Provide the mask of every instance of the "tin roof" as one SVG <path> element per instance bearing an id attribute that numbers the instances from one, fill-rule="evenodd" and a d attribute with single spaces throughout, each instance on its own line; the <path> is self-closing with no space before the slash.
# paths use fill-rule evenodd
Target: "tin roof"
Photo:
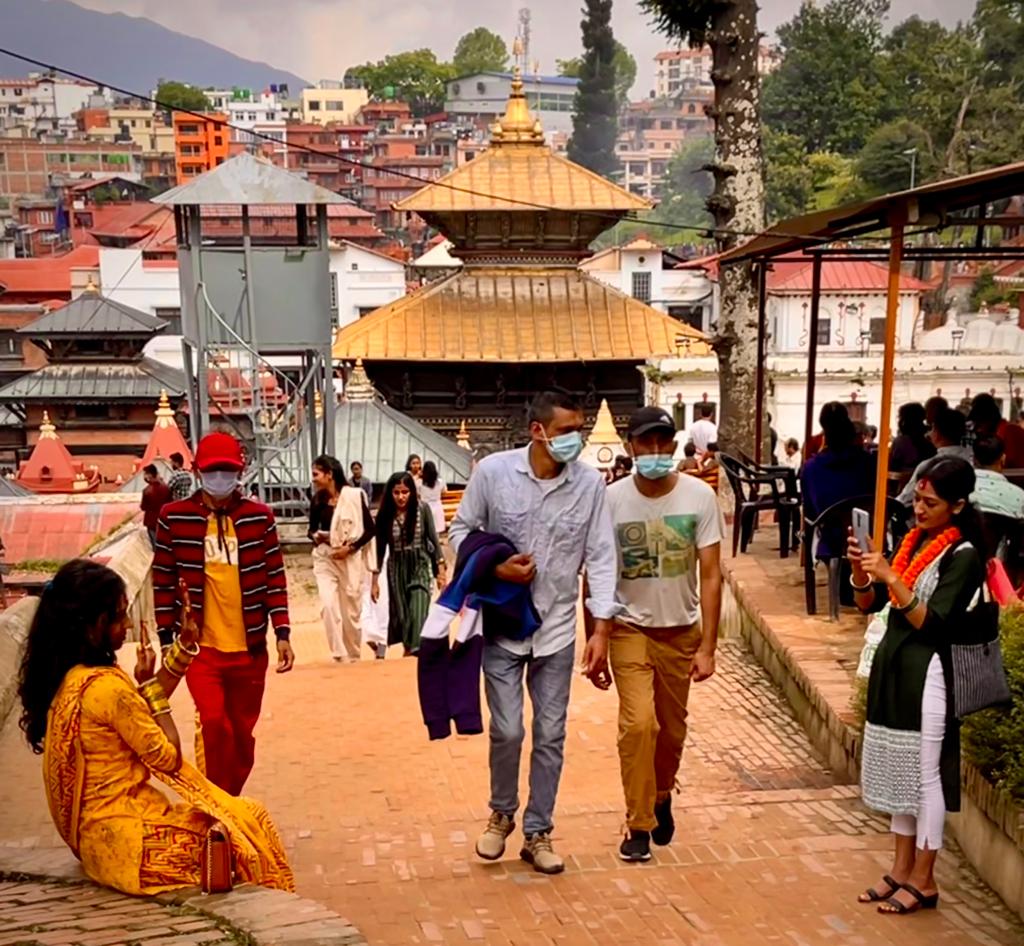
<path id="1" fill-rule="evenodd" d="M 248 153 L 244 152 L 224 162 L 217 168 L 201 175 L 191 182 L 171 189 L 152 199 L 155 203 L 167 205 L 191 205 L 224 204 L 246 205 L 273 204 L 308 205 L 351 203 L 346 198 Z"/>
<path id="2" fill-rule="evenodd" d="M 355 460 L 362 463 L 365 476 L 375 483 L 383 483 L 394 473 L 404 469 L 407 458 L 414 453 L 437 464 L 440 476 L 449 486 L 467 484 L 471 469 L 471 454 L 443 435 L 383 403 L 378 397 L 363 400 L 350 400 L 337 406 L 335 418 L 335 450 L 346 466 Z"/>
<path id="3" fill-rule="evenodd" d="M 83 402 L 116 401 L 157 401 L 165 389 L 171 396 L 180 397 L 187 389 L 183 372 L 150 358 L 143 358 L 139 361 L 114 364 L 87 364 L 75 363 L 51 364 L 18 379 L 0 389 L 0 402 L 44 401 L 51 400 L 74 400 Z"/>
<path id="4" fill-rule="evenodd" d="M 451 361 L 456 362 L 568 362 L 613 360 L 642 361 L 650 357 L 678 357 L 684 345 L 689 355 L 709 355 L 712 350 L 703 334 L 573 268 L 468 267 L 385 306 L 338 331 L 332 353 L 338 359 Z"/>
<path id="5" fill-rule="evenodd" d="M 150 337 L 164 330 L 168 323 L 146 313 L 109 299 L 93 291 L 87 291 L 77 298 L 18 329 L 18 333 L 33 336 L 70 336 L 122 334 Z"/>

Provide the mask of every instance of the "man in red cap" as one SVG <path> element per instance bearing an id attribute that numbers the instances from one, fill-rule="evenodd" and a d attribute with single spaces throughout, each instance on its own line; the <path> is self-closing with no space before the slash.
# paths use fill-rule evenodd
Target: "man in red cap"
<path id="1" fill-rule="evenodd" d="M 193 616 L 199 631 L 199 651 L 188 668 L 186 681 L 200 715 L 207 777 L 229 793 L 239 795 L 253 767 L 255 743 L 253 731 L 259 717 L 268 665 L 267 630 L 269 622 L 277 638 L 277 673 L 289 672 L 295 660 L 291 645 L 285 570 L 273 514 L 269 507 L 243 495 L 239 485 L 244 463 L 241 445 L 232 435 L 215 431 L 199 442 L 194 461 L 201 488 L 189 498 L 163 506 L 157 526 L 153 568 L 155 611 L 161 646 L 170 646 L 178 627 L 182 605 L 179 581 L 187 586 Z"/>

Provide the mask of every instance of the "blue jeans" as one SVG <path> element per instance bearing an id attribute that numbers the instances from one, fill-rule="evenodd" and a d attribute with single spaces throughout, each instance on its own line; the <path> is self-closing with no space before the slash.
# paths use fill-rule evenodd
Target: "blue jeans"
<path id="1" fill-rule="evenodd" d="M 525 736 L 523 676 L 524 672 L 533 710 L 532 747 L 529 778 L 530 794 L 522 822 L 525 836 L 550 832 L 553 827 L 553 813 L 563 764 L 567 711 L 574 665 L 575 643 L 550 656 L 517 655 L 491 641 L 486 641 L 483 658 L 486 697 L 491 717 L 489 733 L 490 738 L 491 810 L 512 817 L 519 808 L 519 770 L 522 744 Z"/>

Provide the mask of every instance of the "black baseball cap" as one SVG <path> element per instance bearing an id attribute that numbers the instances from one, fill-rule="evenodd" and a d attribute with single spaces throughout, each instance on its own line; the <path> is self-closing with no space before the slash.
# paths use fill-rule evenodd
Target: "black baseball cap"
<path id="1" fill-rule="evenodd" d="M 648 406 L 639 409 L 632 415 L 629 421 L 627 433 L 628 438 L 642 436 L 657 430 L 665 431 L 674 435 L 677 430 L 672 416 L 665 410 L 659 407 Z"/>

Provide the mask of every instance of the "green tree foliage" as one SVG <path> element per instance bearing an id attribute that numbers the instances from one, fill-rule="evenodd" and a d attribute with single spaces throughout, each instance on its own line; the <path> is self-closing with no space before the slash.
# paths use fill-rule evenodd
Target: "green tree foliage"
<path id="1" fill-rule="evenodd" d="M 1013 699 L 1012 709 L 1007 710 L 989 710 L 969 716 L 963 727 L 964 754 L 966 758 L 974 763 L 988 779 L 1003 789 L 1019 803 L 1024 802 L 1024 610 L 1020 607 L 1011 607 L 1002 611 L 1000 634 L 1004 663 Z"/>
<path id="2" fill-rule="evenodd" d="M 622 42 L 616 40 L 614 60 L 616 77 L 615 83 L 616 95 L 620 107 L 628 102 L 629 94 L 636 80 L 637 70 L 637 64 L 635 59 Z M 566 60 L 555 60 L 559 75 L 570 77 L 581 77 L 583 65 L 582 56 Z"/>
<path id="3" fill-rule="evenodd" d="M 433 51 L 423 48 L 388 56 L 375 63 L 368 62 L 350 69 L 345 76 L 357 78 L 367 89 L 373 98 L 384 99 L 392 96 L 399 100 L 408 102 L 414 116 L 419 117 L 441 110 L 445 99 L 446 83 L 456 76 L 451 63 L 439 61 Z"/>
<path id="4" fill-rule="evenodd" d="M 806 212 L 813 202 L 813 174 L 802 139 L 796 135 L 764 128 L 763 140 L 765 172 L 765 194 L 766 214 L 769 224 Z"/>
<path id="5" fill-rule="evenodd" d="M 455 50 L 452 64 L 456 75 L 467 75 L 479 72 L 503 72 L 508 68 L 509 58 L 508 48 L 502 38 L 484 27 L 477 27 L 460 38 Z"/>
<path id="6" fill-rule="evenodd" d="M 856 166 L 858 176 L 864 186 L 865 196 L 878 195 L 907 189 L 910 185 L 911 171 L 913 167 L 915 182 L 930 179 L 936 171 L 937 163 L 928 131 L 910 120 L 898 120 L 879 127 L 871 134 L 858 157 Z"/>
<path id="7" fill-rule="evenodd" d="M 568 158 L 602 175 L 610 175 L 619 168 L 615 150 L 618 104 L 616 94 L 615 41 L 611 26 L 612 0 L 586 0 L 583 19 L 581 25 L 584 51 L 582 67 L 574 104 L 573 131 L 568 147 Z"/>
<path id="8" fill-rule="evenodd" d="M 784 55 L 779 67 L 764 80 L 762 118 L 774 130 L 800 136 L 809 152 L 832 151 L 851 153 L 862 146 L 875 123 L 875 112 L 882 94 L 882 87 L 875 68 L 882 41 L 882 20 L 888 9 L 888 0 L 829 0 L 820 4 L 804 3 L 793 20 L 779 27 L 777 35 Z"/>
<path id="9" fill-rule="evenodd" d="M 178 81 L 166 81 L 159 84 L 157 91 L 156 98 L 162 105 L 170 109 L 182 109 L 195 112 L 204 112 L 210 110 L 210 104 L 202 90 Z"/>

